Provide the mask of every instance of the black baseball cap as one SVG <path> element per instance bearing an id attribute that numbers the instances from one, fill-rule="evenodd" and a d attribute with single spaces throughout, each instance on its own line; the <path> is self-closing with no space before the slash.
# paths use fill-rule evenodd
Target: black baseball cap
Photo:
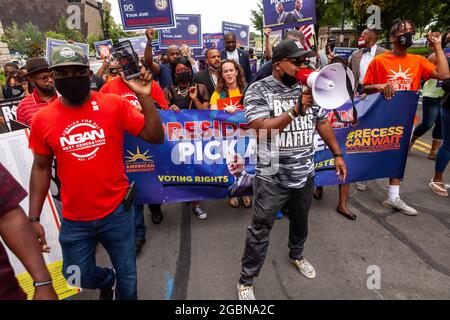
<path id="1" fill-rule="evenodd" d="M 46 59 L 41 57 L 34 57 L 36 58 L 31 58 L 26 61 L 27 76 L 36 73 L 45 71 L 49 71 L 49 65 Z"/>
<path id="2" fill-rule="evenodd" d="M 300 41 L 289 39 L 281 41 L 274 49 L 273 52 L 272 62 L 276 62 L 288 58 L 313 57 L 316 55 L 313 51 L 309 51 L 305 50 L 300 42 Z"/>

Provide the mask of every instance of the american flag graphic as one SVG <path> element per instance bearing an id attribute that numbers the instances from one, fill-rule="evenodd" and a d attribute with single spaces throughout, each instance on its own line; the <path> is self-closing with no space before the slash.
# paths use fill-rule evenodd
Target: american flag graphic
<path id="1" fill-rule="evenodd" d="M 314 42 L 313 36 L 314 34 L 314 25 L 312 24 L 309 25 L 306 25 L 299 27 L 299 31 L 300 31 L 304 34 L 305 38 L 305 49 L 310 51 Z"/>

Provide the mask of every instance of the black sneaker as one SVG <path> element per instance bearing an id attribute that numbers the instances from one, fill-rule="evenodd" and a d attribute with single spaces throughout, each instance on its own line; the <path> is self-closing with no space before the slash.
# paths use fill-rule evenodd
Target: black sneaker
<path id="1" fill-rule="evenodd" d="M 208 216 L 206 211 L 204 211 L 198 204 L 196 207 L 192 209 L 194 213 L 197 217 L 198 219 L 203 220 L 207 219 Z"/>
<path id="2" fill-rule="evenodd" d="M 136 240 L 135 249 L 136 247 L 136 255 L 137 255 L 141 252 L 143 245 L 144 247 L 145 241 L 146 240 L 144 240 L 138 239 L 140 240 Z"/>
<path id="3" fill-rule="evenodd" d="M 153 223 L 157 225 L 158 224 L 160 224 L 163 220 L 163 215 L 160 206 L 151 206 L 150 208 L 149 206 L 151 213 L 151 218 Z"/>
<path id="4" fill-rule="evenodd" d="M 113 272 L 114 277 L 113 281 L 111 285 L 103 289 L 100 289 L 100 293 L 99 300 L 114 300 L 115 287 L 116 281 L 116 274 L 114 268 L 106 268 L 109 269 Z"/>

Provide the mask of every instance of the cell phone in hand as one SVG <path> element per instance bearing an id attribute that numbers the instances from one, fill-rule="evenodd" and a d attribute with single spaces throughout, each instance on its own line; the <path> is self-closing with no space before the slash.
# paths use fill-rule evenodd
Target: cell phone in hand
<path id="1" fill-rule="evenodd" d="M 121 68 L 125 75 L 125 80 L 130 80 L 136 78 L 140 76 L 140 70 L 139 65 L 138 56 L 134 50 L 129 39 L 121 42 L 114 44 L 114 51 L 115 49 L 114 57 L 119 63 Z"/>

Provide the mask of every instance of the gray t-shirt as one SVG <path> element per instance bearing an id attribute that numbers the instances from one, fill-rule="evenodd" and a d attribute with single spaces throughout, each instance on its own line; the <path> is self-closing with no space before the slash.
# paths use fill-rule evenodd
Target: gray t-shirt
<path id="1" fill-rule="evenodd" d="M 256 176 L 264 180 L 289 188 L 302 188 L 309 177 L 314 175 L 314 134 L 317 121 L 325 120 L 327 115 L 323 109 L 315 105 L 308 109 L 304 117 L 298 117 L 279 134 L 267 132 L 267 139 L 262 139 L 260 131 L 258 144 Z M 260 118 L 271 118 L 279 116 L 284 112 L 295 106 L 302 88 L 298 85 L 291 88 L 287 87 L 273 77 L 270 76 L 251 85 L 248 89 L 244 98 L 245 116 L 249 123 Z"/>

